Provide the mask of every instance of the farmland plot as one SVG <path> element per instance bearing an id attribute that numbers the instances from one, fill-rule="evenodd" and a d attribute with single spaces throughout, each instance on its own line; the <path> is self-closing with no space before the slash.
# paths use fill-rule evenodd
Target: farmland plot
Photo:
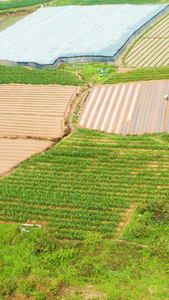
<path id="1" fill-rule="evenodd" d="M 138 67 L 148 67 L 161 66 L 165 66 L 169 65 L 169 50 L 168 52 L 169 44 L 169 15 L 167 15 L 167 17 L 163 19 L 143 36 L 132 48 L 130 52 L 128 54 L 125 59 L 125 63 L 129 66 Z"/>
<path id="2" fill-rule="evenodd" d="M 83 108 L 79 120 L 79 126 L 85 128 L 104 131 L 109 133 L 138 135 L 146 133 L 152 133 L 169 132 L 169 102 L 165 97 L 169 92 L 169 80 L 162 80 L 160 81 L 153 81 L 121 84 L 96 87 L 91 91 Z"/>
<path id="3" fill-rule="evenodd" d="M 0 220 L 7 222 L 11 221 L 29 223 L 34 222 L 41 224 L 51 230 L 59 239 L 83 239 L 88 232 L 97 232 L 103 235 L 103 237 L 113 237 L 116 233 L 117 226 L 125 217 L 126 211 L 137 203 L 157 199 L 167 199 L 168 195 L 168 185 L 169 175 L 168 171 L 169 163 L 169 145 L 165 140 L 168 135 L 134 136 L 124 136 L 108 134 L 98 131 L 93 131 L 79 128 L 69 136 L 64 139 L 48 151 L 41 155 L 36 155 L 29 160 L 21 163 L 19 167 L 7 177 L 3 178 L 0 182 Z"/>
<path id="4" fill-rule="evenodd" d="M 5 174 L 12 170 L 15 167 L 22 161 L 26 160 L 27 159 L 32 155 L 43 151 L 52 146 L 52 143 L 48 141 L 43 141 L 28 139 L 14 139 L 0 138 L 0 177 Z"/>
<path id="5" fill-rule="evenodd" d="M 69 112 L 70 106 L 75 99 L 76 94 L 80 88 L 72 86 L 65 86 L 49 85 L 45 86 L 41 85 L 21 85 L 17 84 L 5 85 L 1 84 L 0 87 L 0 137 L 20 137 L 24 138 L 28 137 L 53 140 L 61 138 L 64 134 L 66 129 L 64 123 L 65 119 Z"/>
<path id="6" fill-rule="evenodd" d="M 0 59 L 1 63 L 9 63 L 14 64 L 18 62 L 28 64 L 32 62 L 31 66 L 38 67 L 37 64 L 43 65 L 43 67 L 50 65 L 60 59 L 67 62 L 74 61 L 112 61 L 116 60 L 122 51 L 121 47 L 125 44 L 132 35 L 136 36 L 138 31 L 143 26 L 148 26 L 147 22 L 152 23 L 154 18 L 158 19 L 160 15 L 165 13 L 169 8 L 168 4 L 160 5 L 127 5 L 116 5 L 70 6 L 51 8 L 42 8 L 10 27 L 0 33 Z M 118 54 L 119 48 L 121 52 Z"/>

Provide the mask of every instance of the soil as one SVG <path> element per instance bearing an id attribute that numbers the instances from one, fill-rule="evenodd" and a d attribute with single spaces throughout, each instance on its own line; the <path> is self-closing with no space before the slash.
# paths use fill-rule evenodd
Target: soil
<path id="1" fill-rule="evenodd" d="M 130 205 L 130 208 L 126 210 L 125 214 L 122 216 L 124 217 L 123 220 L 119 225 L 116 231 L 116 237 L 119 237 L 120 233 L 125 229 L 129 222 L 133 211 L 135 206 L 134 205 Z"/>
<path id="2" fill-rule="evenodd" d="M 133 71 L 137 69 L 133 67 L 134 68 L 127 68 L 121 67 L 118 69 L 118 73 L 124 73 L 129 71 Z"/>
<path id="3" fill-rule="evenodd" d="M 29 158 L 34 154 L 36 153 L 40 153 L 51 147 L 53 143 L 49 141 L 44 141 L 29 139 L 14 139 L 0 138 L 0 177 L 10 172 L 19 165 L 20 162 L 25 160 Z"/>
<path id="4" fill-rule="evenodd" d="M 109 85 L 99 86 L 92 89 L 82 109 L 79 119 L 78 125 L 83 128 L 94 129 L 104 131 L 109 133 L 139 135 L 146 133 L 157 133 L 167 131 L 169 122 L 168 118 L 169 100 L 164 100 L 164 96 L 169 93 L 169 80 L 160 80 L 158 81 L 149 81 Z"/>
<path id="5" fill-rule="evenodd" d="M 6 85 L 2 84 L 0 87 L 0 137 L 5 137 L 9 138 L 13 137 L 30 138 L 36 138 L 52 140 L 58 140 L 65 134 L 67 127 L 64 123 L 69 113 L 73 101 L 80 89 L 80 88 L 72 86 L 42 85 L 28 85 L 14 84 Z"/>
<path id="6" fill-rule="evenodd" d="M 169 42 L 168 39 L 169 30 L 168 25 L 169 17 L 167 17 L 160 22 L 144 35 L 133 47 L 128 54 L 125 59 L 125 63 L 129 66 L 134 67 L 146 67 L 165 66 L 169 64 L 168 45 Z"/>
<path id="7" fill-rule="evenodd" d="M 67 296 L 72 294 L 75 293 L 79 293 L 82 297 L 85 300 L 96 298 L 100 298 L 98 299 L 103 300 L 105 299 L 105 293 L 102 291 L 96 290 L 92 288 L 94 287 L 90 284 L 86 284 L 88 285 L 85 287 L 75 287 L 71 286 L 68 288 L 67 288 L 63 291 L 63 295 Z"/>

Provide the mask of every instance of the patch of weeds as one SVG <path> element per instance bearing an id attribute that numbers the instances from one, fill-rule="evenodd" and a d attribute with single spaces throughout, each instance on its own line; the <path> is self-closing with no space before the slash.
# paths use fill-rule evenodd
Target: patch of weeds
<path id="1" fill-rule="evenodd" d="M 58 294 L 59 296 L 59 294 L 64 287 L 65 289 L 66 283 L 65 279 L 61 276 L 61 277 L 54 279 L 51 283 L 48 289 L 48 292 L 47 293 L 51 295 L 49 296 L 56 297 Z"/>
<path id="2" fill-rule="evenodd" d="M 84 240 L 84 244 L 88 250 L 89 252 L 93 252 L 100 244 L 102 242 L 102 238 L 101 234 L 100 234 L 96 232 L 97 233 L 88 233 L 85 239 Z"/>
<path id="3" fill-rule="evenodd" d="M 43 291 L 38 291 L 35 296 L 34 299 L 37 300 L 46 300 L 47 298 L 46 293 Z"/>
<path id="4" fill-rule="evenodd" d="M 24 278 L 22 279 L 21 279 L 18 285 L 18 288 L 19 292 L 20 292 L 27 296 L 27 297 L 33 294 L 35 288 L 35 284 L 33 280 L 28 278 L 29 279 Z"/>
<path id="5" fill-rule="evenodd" d="M 42 252 L 49 252 L 53 251 L 56 247 L 57 244 L 55 240 L 51 239 L 50 237 L 45 230 L 43 230 L 43 234 L 39 229 L 37 229 L 32 232 L 32 239 L 31 248 L 30 248 L 33 253 L 38 254 Z"/>
<path id="6" fill-rule="evenodd" d="M 7 279 L 3 281 L 1 285 L 0 283 L 0 296 L 11 296 L 9 295 L 15 291 L 17 286 L 15 282 L 14 281 L 10 279 Z"/>
<path id="7" fill-rule="evenodd" d="M 127 240 L 150 245 L 150 246 L 157 241 L 159 237 L 163 237 L 164 239 L 169 240 L 169 235 L 168 231 L 169 227 L 169 202 L 165 199 L 160 199 L 156 198 L 147 202 L 148 203 L 143 203 L 139 204 L 134 212 L 129 224 L 126 228 L 122 234 L 122 238 Z"/>
<path id="8" fill-rule="evenodd" d="M 63 298 L 61 299 L 68 300 L 83 300 L 82 296 L 77 292 L 75 293 L 73 293 L 67 296 L 66 296 Z"/>

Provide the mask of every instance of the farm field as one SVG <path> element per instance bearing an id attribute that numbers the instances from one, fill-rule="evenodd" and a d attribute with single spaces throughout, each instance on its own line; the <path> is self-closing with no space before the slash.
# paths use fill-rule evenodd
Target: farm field
<path id="1" fill-rule="evenodd" d="M 165 95 L 168 94 L 169 88 L 169 83 L 167 79 L 162 81 L 154 81 L 133 83 L 127 84 L 107 85 L 93 88 L 84 104 L 78 123 L 80 127 L 91 129 L 104 131 L 109 133 L 124 134 L 124 135 L 129 134 L 138 135 L 146 133 L 152 133 L 169 132 L 169 115 L 168 111 L 169 107 L 169 102 L 165 99 Z"/>
<path id="2" fill-rule="evenodd" d="M 46 150 L 48 148 L 52 146 L 52 142 L 48 141 L 42 141 L 30 139 L 18 139 L 0 138 L 0 177 L 13 170 L 14 167 L 18 166 L 20 162 L 25 160 L 29 158 L 34 154 L 39 153 Z"/>
<path id="3" fill-rule="evenodd" d="M 127 213 L 132 211 L 133 207 L 137 204 L 167 197 L 168 186 L 169 145 L 167 142 L 167 134 L 160 135 L 126 136 L 108 134 L 101 132 L 77 128 L 68 136 L 48 151 L 40 155 L 35 155 L 31 159 L 20 164 L 18 168 L 8 176 L 4 178 L 0 181 L 0 220 L 7 222 L 28 223 L 35 222 L 47 227 L 56 238 L 63 239 L 83 239 L 88 232 L 99 233 L 105 238 L 111 238 L 116 236 L 117 228 L 123 227 Z"/>
<path id="4" fill-rule="evenodd" d="M 129 66 L 136 67 L 146 67 L 165 66 L 169 65 L 169 56 L 168 52 L 169 42 L 169 15 L 168 15 L 164 18 L 144 34 L 134 45 L 126 56 L 124 60 L 125 64 Z"/>
<path id="5" fill-rule="evenodd" d="M 9 17 L 8 15 L 0 15 L 0 31 L 1 31 L 8 27 L 12 25 L 21 19 L 25 16 L 25 14 L 17 15 L 18 14 L 14 15 L 13 13 L 13 15 Z"/>
<path id="6" fill-rule="evenodd" d="M 158 14 L 164 14 L 169 8 L 167 4 L 155 5 L 128 5 L 109 5 L 79 6 L 49 7 L 40 9 L 26 17 L 0 33 L 0 59 L 1 63 L 16 65 L 16 63 L 20 63 L 37 67 L 45 67 L 59 63 L 59 57 L 63 61 L 68 62 L 81 61 L 79 62 L 90 61 L 115 61 L 118 57 L 117 53 L 130 37 L 142 26 L 154 18 L 158 18 Z"/>
<path id="7" fill-rule="evenodd" d="M 76 99 L 76 95 L 79 91 L 79 87 L 69 86 L 65 86 L 49 85 L 45 86 L 41 85 L 21 85 L 17 84 L 5 85 L 1 84 L 0 87 L 0 137 L 20 137 L 25 138 L 27 137 L 54 140 L 60 139 L 67 131 L 65 123 L 69 113 L 70 113 L 70 108 L 72 104 Z"/>

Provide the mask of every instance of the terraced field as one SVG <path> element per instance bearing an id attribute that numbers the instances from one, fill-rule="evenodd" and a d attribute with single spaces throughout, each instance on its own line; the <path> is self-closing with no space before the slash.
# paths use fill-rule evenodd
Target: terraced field
<path id="1" fill-rule="evenodd" d="M 20 137 L 25 138 L 27 137 L 54 140 L 61 138 L 67 129 L 64 124 L 65 119 L 70 111 L 70 107 L 75 99 L 79 89 L 78 87 L 70 86 L 65 86 L 49 85 L 45 86 L 41 85 L 21 85 L 17 84 L 5 85 L 1 84 L 0 87 L 0 137 Z"/>
<path id="2" fill-rule="evenodd" d="M 169 44 L 169 15 L 168 15 L 163 19 L 155 26 L 150 30 L 136 43 L 134 45 L 131 50 L 128 54 L 125 59 L 125 63 L 129 66 L 136 67 L 146 67 L 165 66 L 169 65 L 169 50 L 168 52 Z"/>
<path id="3" fill-rule="evenodd" d="M 99 232 L 105 237 L 113 237 L 116 233 L 117 227 L 122 220 L 125 219 L 125 213 L 137 203 L 151 200 L 156 198 L 161 199 L 167 197 L 168 187 L 169 145 L 165 141 L 168 135 L 134 136 L 127 137 L 125 136 L 107 134 L 97 131 L 93 131 L 82 129 L 77 129 L 71 135 L 60 142 L 53 148 L 41 155 L 37 155 L 31 158 L 31 160 L 21 163 L 19 167 L 8 176 L 0 181 L 0 220 L 7 222 L 11 221 L 20 222 L 36 222 L 48 227 L 58 238 L 81 239 L 89 232 Z"/>
<path id="4" fill-rule="evenodd" d="M 169 92 L 169 80 L 162 80 L 160 81 L 152 81 L 112 85 L 96 87 L 91 91 L 83 107 L 78 123 L 80 127 L 104 131 L 109 133 L 124 134 L 124 135 L 129 134 L 159 133 L 164 131 L 169 132 L 169 102 L 165 97 Z"/>

